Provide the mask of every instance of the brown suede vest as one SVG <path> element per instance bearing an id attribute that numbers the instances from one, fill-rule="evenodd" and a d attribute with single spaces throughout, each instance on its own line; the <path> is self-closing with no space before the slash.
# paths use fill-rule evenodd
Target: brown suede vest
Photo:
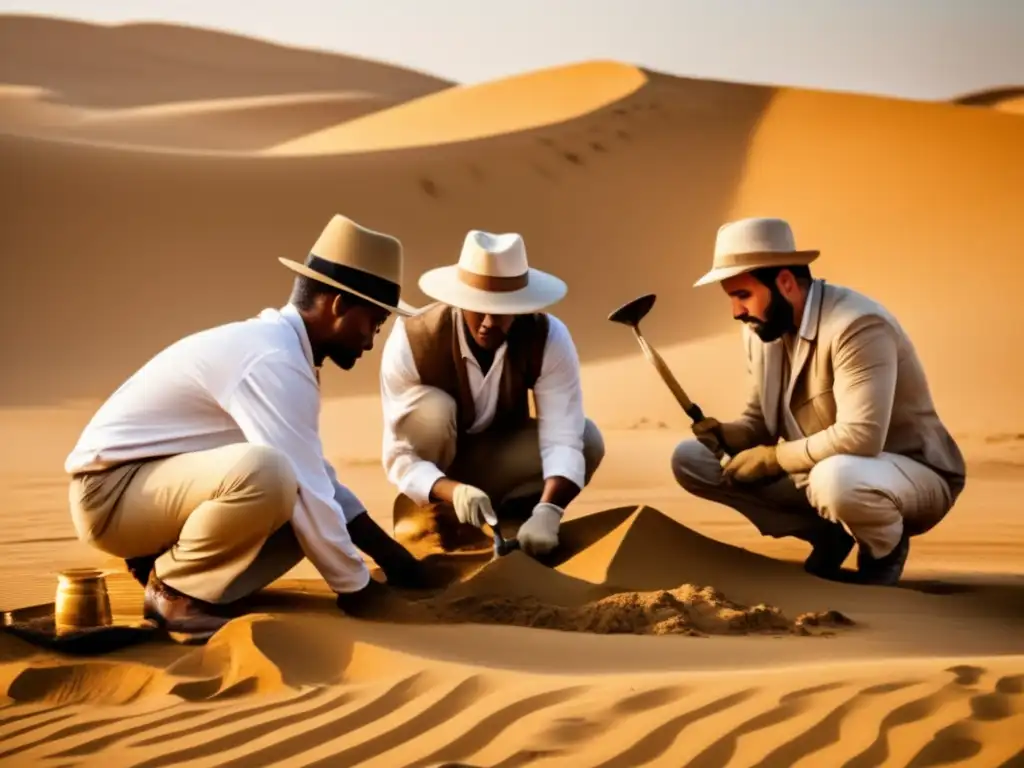
<path id="1" fill-rule="evenodd" d="M 457 426 L 459 433 L 465 433 L 477 417 L 469 384 L 465 361 L 461 354 L 454 308 L 437 302 L 418 315 L 405 318 L 404 325 L 421 383 L 440 389 L 451 395 L 457 404 Z M 496 414 L 486 431 L 508 431 L 523 426 L 530 417 L 528 394 L 539 378 L 548 331 L 548 317 L 542 313 L 516 316 L 508 334 L 506 355 L 500 382 Z"/>

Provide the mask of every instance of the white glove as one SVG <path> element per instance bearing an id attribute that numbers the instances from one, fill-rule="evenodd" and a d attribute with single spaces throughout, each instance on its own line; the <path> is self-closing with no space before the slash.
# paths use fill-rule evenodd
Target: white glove
<path id="1" fill-rule="evenodd" d="M 485 492 L 473 486 L 465 484 L 458 484 L 453 493 L 453 507 L 459 521 L 480 528 L 484 523 L 493 524 L 497 522 L 497 518 L 492 508 L 491 500 Z"/>
<path id="2" fill-rule="evenodd" d="M 529 554 L 544 554 L 558 545 L 558 533 L 564 509 L 550 503 L 542 502 L 535 506 L 530 517 L 520 526 L 517 535 L 521 550 Z"/>

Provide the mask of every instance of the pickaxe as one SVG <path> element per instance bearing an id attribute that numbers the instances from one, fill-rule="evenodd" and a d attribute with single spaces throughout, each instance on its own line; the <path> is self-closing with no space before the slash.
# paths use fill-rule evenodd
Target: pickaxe
<path id="1" fill-rule="evenodd" d="M 656 295 L 652 293 L 641 296 L 619 307 L 608 316 L 608 320 L 631 327 L 646 357 L 656 369 L 684 411 L 695 424 L 705 418 L 701 408 L 690 400 L 664 361 L 654 348 L 649 344 L 640 332 L 639 323 L 649 312 L 655 303 Z M 725 442 L 720 429 L 716 428 L 713 432 L 720 446 L 724 447 Z M 720 447 L 715 456 L 724 463 L 726 455 Z"/>

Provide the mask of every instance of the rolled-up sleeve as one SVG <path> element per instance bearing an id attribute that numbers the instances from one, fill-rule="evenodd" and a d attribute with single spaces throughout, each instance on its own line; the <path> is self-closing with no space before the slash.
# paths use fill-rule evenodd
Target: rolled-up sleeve
<path id="1" fill-rule="evenodd" d="M 840 454 L 874 457 L 883 450 L 891 418 L 896 386 L 898 359 L 897 343 L 893 329 L 885 319 L 873 314 L 858 319 L 847 328 L 836 341 L 833 356 L 834 377 L 833 392 L 836 405 L 836 422 L 827 428 L 800 440 L 780 443 L 776 452 L 780 466 L 789 473 L 807 471 L 827 457 Z"/>
<path id="2" fill-rule="evenodd" d="M 566 325 L 556 317 L 549 315 L 549 328 L 540 375 L 534 389 L 538 422 L 539 444 L 544 480 L 556 476 L 564 477 L 582 489 L 585 482 L 585 463 L 583 453 L 583 437 L 585 422 L 579 360 L 575 345 Z"/>
<path id="3" fill-rule="evenodd" d="M 335 486 L 323 455 L 319 431 L 320 394 L 311 372 L 300 368 L 285 352 L 269 352 L 250 365 L 226 399 L 225 407 L 250 443 L 274 447 L 290 460 L 298 480 L 299 493 L 292 517 L 292 526 L 304 553 L 336 594 L 361 590 L 370 580 L 369 569 L 349 536 L 343 511 L 335 498 Z"/>

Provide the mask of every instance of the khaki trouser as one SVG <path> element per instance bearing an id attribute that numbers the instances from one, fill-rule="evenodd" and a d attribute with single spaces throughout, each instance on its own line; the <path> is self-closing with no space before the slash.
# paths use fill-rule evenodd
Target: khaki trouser
<path id="1" fill-rule="evenodd" d="M 228 603 L 257 591 L 283 575 L 304 557 L 290 523 L 299 488 L 289 459 L 273 448 L 240 442 L 218 448 L 121 465 L 102 472 L 74 475 L 69 490 L 71 518 L 81 540 L 108 554 L 125 559 L 159 554 L 153 570 L 160 581 L 185 594 L 208 602 Z M 345 494 L 346 518 L 363 509 L 356 499 L 334 479 L 336 495 Z"/>
<path id="2" fill-rule="evenodd" d="M 542 493 L 544 482 L 537 423 L 532 418 L 526 427 L 511 434 L 499 435 L 487 432 L 457 436 L 457 404 L 453 398 L 440 389 L 424 387 L 414 408 L 397 426 L 398 435 L 410 442 L 419 458 L 435 463 L 450 479 L 476 486 L 487 493 L 496 508 L 506 501 Z M 586 418 L 583 436 L 583 451 L 586 485 L 603 459 L 605 450 L 602 436 L 596 425 Z"/>
<path id="3" fill-rule="evenodd" d="M 786 476 L 767 486 L 747 489 L 740 483 L 729 485 L 724 482 L 720 465 L 712 452 L 696 440 L 685 440 L 677 446 L 672 457 L 672 470 L 680 485 L 693 495 L 733 507 L 749 519 L 763 535 L 775 537 L 791 536 L 806 539 L 826 522 L 843 522 L 858 542 L 865 546 L 873 557 L 881 557 L 890 552 L 900 540 L 905 525 L 911 534 L 923 533 L 939 522 L 951 508 L 953 501 L 946 481 L 931 469 L 905 456 L 887 453 L 874 457 L 839 455 L 827 458 L 815 465 L 806 477 L 799 477 L 801 489 L 793 478 Z"/>

